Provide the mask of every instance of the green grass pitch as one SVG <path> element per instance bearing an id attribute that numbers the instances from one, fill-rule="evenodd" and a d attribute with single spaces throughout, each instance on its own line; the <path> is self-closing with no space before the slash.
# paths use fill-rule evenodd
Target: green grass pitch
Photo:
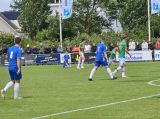
<path id="1" fill-rule="evenodd" d="M 22 67 L 22 73 L 23 79 L 21 80 L 19 96 L 25 97 L 21 100 L 14 100 L 13 97 L 13 86 L 6 92 L 6 96 L 5 100 L 0 100 L 0 119 L 29 119 L 35 117 L 39 117 L 52 114 L 79 109 L 80 109 L 118 102 L 147 96 L 160 94 L 160 86 L 153 86 L 148 84 L 149 81 L 154 80 L 160 79 L 160 62 L 138 62 L 136 63 L 127 63 L 126 75 L 130 77 L 129 79 L 121 79 L 121 71 L 116 74 L 119 78 L 116 80 L 111 80 L 105 68 L 100 68 L 96 71 L 92 82 L 89 82 L 88 79 L 90 73 L 94 65 L 92 64 L 84 64 L 85 69 L 76 70 L 76 65 L 72 65 L 72 68 L 63 68 L 62 65 L 40 66 L 30 66 Z M 160 96 L 154 96 L 154 97 L 131 101 L 108 106 L 85 110 L 47 117 L 46 119 L 160 119 Z M 10 79 L 7 67 L 0 67 L 0 88 L 2 89 Z M 111 65 L 111 70 L 114 71 L 114 64 Z M 160 85 L 160 81 L 154 82 L 154 84 Z"/>

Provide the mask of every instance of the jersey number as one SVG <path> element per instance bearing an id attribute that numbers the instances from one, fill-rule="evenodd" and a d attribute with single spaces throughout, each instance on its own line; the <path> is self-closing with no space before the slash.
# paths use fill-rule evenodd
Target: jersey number
<path id="1" fill-rule="evenodd" d="M 10 59 L 14 58 L 13 57 L 13 50 L 10 54 Z"/>
<path id="2" fill-rule="evenodd" d="M 122 46 L 119 46 L 119 51 L 122 51 Z"/>
<path id="3" fill-rule="evenodd" d="M 100 48 L 101 47 L 98 47 L 98 53 Z"/>

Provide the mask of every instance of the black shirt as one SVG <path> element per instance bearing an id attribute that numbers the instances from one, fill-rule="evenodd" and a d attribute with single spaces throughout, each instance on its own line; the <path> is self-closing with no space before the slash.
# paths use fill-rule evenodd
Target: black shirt
<path id="1" fill-rule="evenodd" d="M 92 52 L 96 52 L 97 46 L 92 46 L 91 51 Z"/>
<path id="2" fill-rule="evenodd" d="M 45 48 L 45 54 L 50 54 L 51 53 L 51 49 L 49 48 Z"/>
<path id="3" fill-rule="evenodd" d="M 52 47 L 52 49 L 53 53 L 57 53 L 57 48 L 56 47 Z"/>

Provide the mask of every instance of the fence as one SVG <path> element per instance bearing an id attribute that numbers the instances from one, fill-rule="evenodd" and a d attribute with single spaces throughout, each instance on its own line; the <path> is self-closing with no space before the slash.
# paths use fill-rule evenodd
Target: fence
<path id="1" fill-rule="evenodd" d="M 63 53 L 61 54 L 43 54 L 31 55 L 33 54 L 29 55 L 22 55 L 21 62 L 22 65 L 37 64 L 60 64 L 64 62 L 64 59 L 63 58 L 65 54 Z M 127 55 L 126 53 L 125 56 L 126 61 L 143 61 L 148 60 L 146 61 L 153 60 L 160 60 L 160 50 L 157 50 L 153 51 L 150 50 L 146 51 L 129 51 L 132 56 L 133 57 L 129 57 L 128 53 Z M 85 62 L 94 62 L 95 60 L 96 54 L 94 53 L 86 53 L 84 54 L 85 56 Z M 71 59 L 71 63 L 77 63 L 79 60 L 79 54 L 77 53 L 69 53 Z M 8 65 L 8 61 L 6 60 L 4 55 L 3 55 L 1 56 L 0 57 L 0 65 L 6 65 L 6 66 Z M 118 54 L 116 57 L 117 61 L 118 59 L 119 61 L 118 56 Z M 110 52 L 107 52 L 107 54 L 110 54 Z"/>

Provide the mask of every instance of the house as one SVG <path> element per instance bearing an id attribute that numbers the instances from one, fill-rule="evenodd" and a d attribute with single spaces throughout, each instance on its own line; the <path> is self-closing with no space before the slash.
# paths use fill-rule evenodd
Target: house
<path id="1" fill-rule="evenodd" d="M 21 27 L 20 27 L 17 19 L 19 15 L 20 17 L 20 12 L 0 12 L 0 31 L 9 32 L 10 32 L 16 35 L 19 35 L 23 32 L 21 32 Z"/>

